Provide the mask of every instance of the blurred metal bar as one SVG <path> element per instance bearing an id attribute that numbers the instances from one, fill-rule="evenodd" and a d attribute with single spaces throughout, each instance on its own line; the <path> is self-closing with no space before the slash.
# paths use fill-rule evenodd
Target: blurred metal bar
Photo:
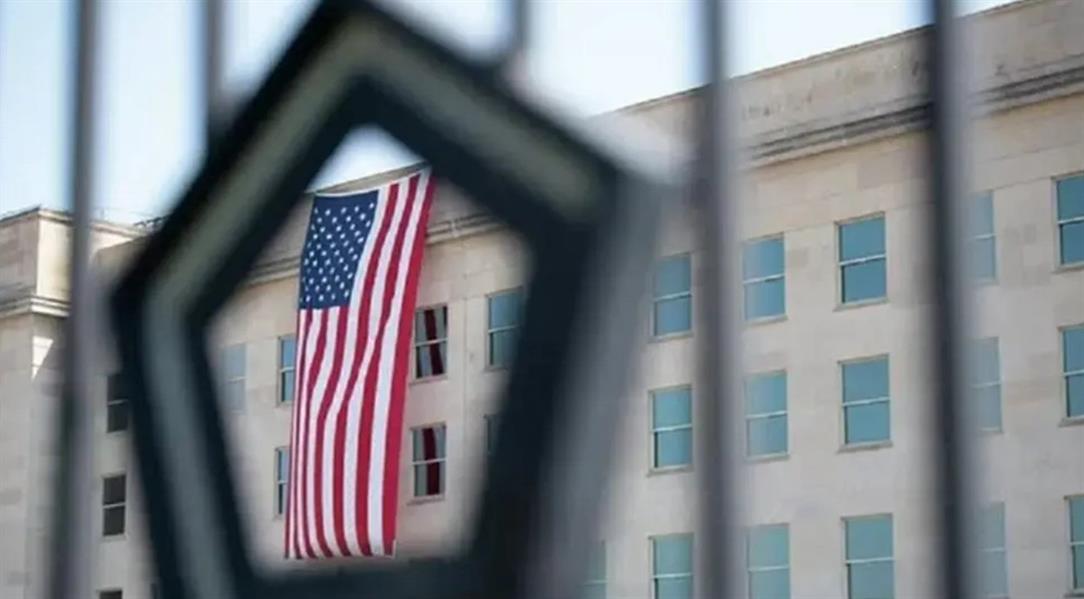
<path id="1" fill-rule="evenodd" d="M 927 211 L 931 236 L 930 281 L 933 302 L 931 368 L 934 387 L 932 396 L 935 439 L 931 449 L 932 471 L 936 473 L 935 490 L 935 561 L 940 566 L 938 596 L 952 599 L 977 597 L 970 539 L 970 522 L 974 515 L 970 479 L 974 470 L 969 448 L 974 434 L 973 420 L 967 417 L 966 357 L 967 321 L 966 215 L 967 174 L 965 146 L 966 140 L 966 70 L 963 64 L 963 27 L 954 14 L 955 3 L 950 0 L 931 0 L 932 26 L 927 39 L 927 57 L 930 77 L 931 125 L 929 140 L 929 176 L 932 205 Z"/>
<path id="2" fill-rule="evenodd" d="M 697 466 L 700 488 L 697 544 L 701 567 L 698 574 L 700 596 L 709 599 L 741 596 L 744 558 L 740 542 L 742 521 L 737 481 L 741 434 L 733 414 L 740 391 L 740 354 L 737 292 L 740 228 L 738 199 L 735 182 L 735 131 L 732 107 L 731 81 L 726 66 L 728 29 L 727 6 L 718 0 L 703 0 L 701 4 L 705 53 L 706 81 L 701 100 L 701 137 L 694 181 L 702 261 L 703 291 L 698 313 L 699 377 L 703 385 L 697 404 Z"/>
<path id="3" fill-rule="evenodd" d="M 202 0 L 202 19 L 200 31 L 202 66 L 205 117 L 205 129 L 206 149 L 210 149 L 221 130 L 226 113 L 225 96 L 223 86 L 222 70 L 223 4 L 221 0 Z"/>
<path id="4" fill-rule="evenodd" d="M 53 562 L 48 574 L 49 596 L 55 599 L 82 599 L 90 595 L 91 540 L 93 493 L 93 448 L 91 406 L 91 370 L 95 353 L 93 341 L 94 306 L 89 269 L 90 230 L 94 179 L 93 153 L 95 98 L 94 80 L 97 54 L 97 3 L 93 0 L 79 0 L 75 5 L 74 86 L 70 182 L 70 208 L 72 215 L 72 231 L 70 255 L 70 302 L 65 334 L 63 384 L 58 416 L 60 460 L 55 483 L 56 510 L 54 514 L 51 558 Z"/>

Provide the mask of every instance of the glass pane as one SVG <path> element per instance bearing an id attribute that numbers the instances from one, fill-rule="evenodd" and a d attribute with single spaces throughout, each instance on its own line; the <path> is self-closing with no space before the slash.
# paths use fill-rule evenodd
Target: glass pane
<path id="1" fill-rule="evenodd" d="M 888 358 L 883 357 L 878 359 L 842 364 L 843 384 L 843 399 L 844 403 L 861 400 L 885 397 L 889 396 L 889 365 Z"/>
<path id="2" fill-rule="evenodd" d="M 126 497 L 126 476 L 115 476 L 103 479 L 103 497 L 102 501 L 103 505 L 121 503 L 125 501 Z"/>
<path id="3" fill-rule="evenodd" d="M 671 535 L 673 536 L 657 537 L 653 539 L 653 556 L 654 560 L 653 573 L 657 575 L 672 574 L 686 574 L 692 572 L 692 535 Z"/>
<path id="4" fill-rule="evenodd" d="M 655 434 L 655 467 L 662 467 L 686 465 L 691 463 L 692 442 L 692 434 L 690 429 L 660 432 Z"/>
<path id="5" fill-rule="evenodd" d="M 984 509 L 981 514 L 981 527 L 979 533 L 979 548 L 986 549 L 1003 548 L 1005 536 L 1004 519 L 1004 511 L 1003 504 L 998 503 L 990 506 Z"/>
<path id="6" fill-rule="evenodd" d="M 994 223 L 992 199 L 992 195 L 988 193 L 980 196 L 974 199 L 972 206 L 970 234 L 974 236 L 989 234 L 994 233 Z"/>
<path id="7" fill-rule="evenodd" d="M 744 286 L 745 298 L 744 302 L 746 319 L 755 319 L 781 315 L 785 313 L 785 279 L 773 279 L 766 281 L 748 284 Z"/>
<path id="8" fill-rule="evenodd" d="M 521 291 L 517 289 L 488 297 L 488 321 L 490 329 L 508 326 L 514 326 L 518 324 L 521 310 Z"/>
<path id="9" fill-rule="evenodd" d="M 973 240 L 971 246 L 972 255 L 971 258 L 972 276 L 980 280 L 996 279 L 996 241 L 993 237 Z"/>
<path id="10" fill-rule="evenodd" d="M 490 334 L 489 361 L 489 366 L 502 367 L 510 366 L 513 360 L 517 333 L 516 329 L 495 332 Z"/>
<path id="11" fill-rule="evenodd" d="M 592 547 L 591 551 L 588 557 L 587 574 L 586 580 L 590 581 L 598 581 L 606 579 L 606 552 L 604 543 L 599 543 Z"/>
<path id="12" fill-rule="evenodd" d="M 754 572 L 750 573 L 749 589 L 750 599 L 789 599 L 790 595 L 789 569 L 760 572 Z"/>
<path id="13" fill-rule="evenodd" d="M 415 313 L 415 320 L 414 324 L 415 340 L 419 342 L 446 338 L 446 331 L 447 309 L 446 305 L 418 310 Z"/>
<path id="14" fill-rule="evenodd" d="M 585 585 L 582 597 L 585 599 L 606 599 L 606 586 L 603 582 L 598 584 L 591 584 Z"/>
<path id="15" fill-rule="evenodd" d="M 890 427 L 889 404 L 885 402 L 871 404 L 845 407 L 845 442 L 851 444 L 890 440 Z"/>
<path id="16" fill-rule="evenodd" d="M 855 518 L 846 520 L 846 556 L 848 560 L 854 560 L 892 557 L 892 521 L 891 516 L 876 516 L 872 517 Z"/>
<path id="17" fill-rule="evenodd" d="M 893 572 L 894 568 L 892 562 L 880 562 L 878 563 L 856 564 L 848 566 L 849 573 L 848 586 L 850 599 L 893 599 L 894 595 Z"/>
<path id="18" fill-rule="evenodd" d="M 985 597 L 1007 597 L 1007 578 L 1006 555 L 1003 551 L 983 553 L 980 564 L 982 581 L 982 590 Z"/>
<path id="19" fill-rule="evenodd" d="M 280 395 L 279 400 L 282 404 L 293 400 L 295 385 L 295 372 L 292 370 L 281 372 L 280 379 Z"/>
<path id="20" fill-rule="evenodd" d="M 656 581 L 656 592 L 655 599 L 692 599 L 692 579 L 691 578 L 660 579 Z"/>
<path id="21" fill-rule="evenodd" d="M 688 387 L 656 391 L 652 392 L 653 405 L 653 428 L 690 424 L 691 420 L 691 393 Z"/>
<path id="22" fill-rule="evenodd" d="M 977 414 L 979 421 L 979 427 L 985 429 L 1000 430 L 1002 426 L 1002 418 L 1000 386 L 992 386 L 975 389 L 974 392 L 977 402 Z"/>
<path id="23" fill-rule="evenodd" d="M 1063 340 L 1064 372 L 1070 372 L 1084 370 L 1084 327 L 1077 327 L 1063 330 Z"/>
<path id="24" fill-rule="evenodd" d="M 654 335 L 658 336 L 688 331 L 691 329 L 691 297 L 682 297 L 673 299 L 660 301 L 655 304 Z"/>
<path id="25" fill-rule="evenodd" d="M 655 284 L 655 297 L 687 292 L 691 290 L 691 270 L 690 259 L 688 255 L 682 255 L 663 259 L 656 265 Z"/>
<path id="26" fill-rule="evenodd" d="M 227 382 L 224 392 L 225 406 L 230 409 L 238 410 L 243 408 L 245 396 L 244 379 Z"/>
<path id="27" fill-rule="evenodd" d="M 840 260 L 842 261 L 885 253 L 885 233 L 883 216 L 840 225 Z"/>
<path id="28" fill-rule="evenodd" d="M 755 527 L 750 530 L 748 540 L 748 568 L 761 568 L 777 566 L 785 566 L 789 564 L 789 531 L 787 525 L 768 525 Z"/>
<path id="29" fill-rule="evenodd" d="M 121 506 L 108 507 L 103 509 L 103 535 L 112 535 L 123 534 L 125 531 L 125 508 L 122 504 Z"/>
<path id="30" fill-rule="evenodd" d="M 281 448 L 276 450 L 276 480 L 279 481 L 284 482 L 288 480 L 290 453 L 288 449 Z"/>
<path id="31" fill-rule="evenodd" d="M 110 590 L 108 591 L 101 591 L 97 594 L 99 599 L 122 599 L 122 590 Z"/>
<path id="32" fill-rule="evenodd" d="M 436 462 L 426 464 L 418 464 L 414 466 L 414 494 L 417 498 L 442 494 L 444 475 L 444 462 Z"/>
<path id="33" fill-rule="evenodd" d="M 485 417 L 485 436 L 486 453 L 491 455 L 495 451 L 496 445 L 496 439 L 499 423 L 499 417 L 496 415 Z"/>
<path id="34" fill-rule="evenodd" d="M 976 341 L 971 349 L 973 384 L 992 383 L 999 382 L 1000 378 L 998 341 L 995 337 Z"/>
<path id="35" fill-rule="evenodd" d="M 123 401 L 121 402 L 112 403 L 107 406 L 107 432 L 115 432 L 127 430 L 128 426 L 128 403 Z"/>
<path id="36" fill-rule="evenodd" d="M 229 346 L 224 349 L 223 361 L 223 374 L 226 379 L 241 378 L 245 376 L 245 344 L 237 344 Z"/>
<path id="37" fill-rule="evenodd" d="M 1071 532 L 1070 540 L 1074 542 L 1084 542 L 1084 497 L 1075 497 L 1070 500 L 1070 510 Z"/>
<path id="38" fill-rule="evenodd" d="M 784 272 L 783 238 L 773 238 L 745 244 L 743 251 L 743 280 L 781 274 Z"/>
<path id="39" fill-rule="evenodd" d="M 296 337 L 292 335 L 280 338 L 279 346 L 280 368 L 290 368 L 294 367 L 296 359 Z"/>
<path id="40" fill-rule="evenodd" d="M 885 263 L 883 259 L 845 266 L 842 273 L 843 297 L 843 302 L 847 303 L 882 298 L 886 296 Z"/>
<path id="41" fill-rule="evenodd" d="M 287 509 L 287 497 L 288 497 L 286 484 L 278 484 L 276 487 L 276 514 L 280 515 L 285 513 Z"/>
<path id="42" fill-rule="evenodd" d="M 428 427 L 412 430 L 413 454 L 413 461 L 419 461 L 436 459 L 445 457 L 445 430 L 443 426 L 436 427 Z"/>
<path id="43" fill-rule="evenodd" d="M 773 417 L 758 419 L 748 421 L 747 433 L 748 453 L 751 456 L 769 455 L 787 452 L 787 418 L 785 414 Z"/>
<path id="44" fill-rule="evenodd" d="M 1079 589 L 1084 588 L 1084 546 L 1077 546 L 1073 548 L 1073 584 L 1074 589 Z"/>
<path id="45" fill-rule="evenodd" d="M 1060 180 L 1057 184 L 1057 211 L 1058 220 L 1063 220 L 1076 217 L 1084 216 L 1084 175 L 1083 175 Z"/>
<path id="46" fill-rule="evenodd" d="M 755 375 L 748 378 L 746 384 L 747 414 L 751 415 L 786 410 L 787 379 L 785 371 L 769 374 Z"/>
<path id="47" fill-rule="evenodd" d="M 432 343 L 415 348 L 416 366 L 416 377 L 420 378 L 443 375 L 445 373 L 446 357 L 446 342 L 442 341 L 437 343 Z"/>
<path id="48" fill-rule="evenodd" d="M 1066 378 L 1067 406 L 1067 416 L 1071 417 L 1084 416 L 1084 374 L 1078 374 Z"/>
<path id="49" fill-rule="evenodd" d="M 1084 222 L 1077 222 L 1060 226 L 1061 264 L 1071 264 L 1084 261 Z"/>
<path id="50" fill-rule="evenodd" d="M 115 373 L 107 376 L 107 400 L 120 399 L 124 398 L 126 395 L 123 388 L 123 382 L 120 373 Z"/>

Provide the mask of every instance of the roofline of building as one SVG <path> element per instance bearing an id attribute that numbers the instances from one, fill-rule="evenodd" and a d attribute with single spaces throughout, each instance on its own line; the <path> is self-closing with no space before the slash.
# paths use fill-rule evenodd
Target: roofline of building
<path id="1" fill-rule="evenodd" d="M 21 221 L 36 219 L 49 221 L 68 225 L 72 225 L 72 215 L 66 211 L 47 208 L 37 205 L 13 211 L 0 215 L 0 227 Z M 99 219 L 94 219 L 91 223 L 92 230 L 107 232 L 135 238 L 145 235 L 147 231 L 136 226 Z"/>

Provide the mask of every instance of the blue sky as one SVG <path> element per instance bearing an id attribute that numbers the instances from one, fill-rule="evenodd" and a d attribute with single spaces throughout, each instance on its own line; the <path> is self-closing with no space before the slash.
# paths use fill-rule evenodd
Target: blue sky
<path id="1" fill-rule="evenodd" d="M 140 220 L 166 212 L 191 177 L 202 146 L 195 49 L 199 5 L 189 0 L 103 0 L 96 181 L 93 192 L 100 216 L 121 221 Z M 535 0 L 532 5 L 532 34 L 524 71 L 536 90 L 572 115 L 587 115 L 684 89 L 698 83 L 696 4 L 694 0 Z M 69 128 L 71 2 L 58 0 L 0 0 L 0 214 L 34 205 L 63 208 L 66 202 L 67 140 Z M 926 21 L 922 0 L 730 0 L 736 26 L 732 64 L 736 73 L 748 72 L 919 26 Z M 311 9 L 314 0 L 226 0 L 225 70 L 230 101 L 240 104 L 255 87 Z M 395 9 L 466 51 L 484 53 L 500 46 L 506 17 L 501 0 L 389 0 Z M 317 184 L 359 177 L 413 160 L 396 143 L 375 131 L 363 130 L 352 134 L 317 178 Z M 969 12 L 1000 4 L 1007 0 L 964 0 L 960 6 Z"/>

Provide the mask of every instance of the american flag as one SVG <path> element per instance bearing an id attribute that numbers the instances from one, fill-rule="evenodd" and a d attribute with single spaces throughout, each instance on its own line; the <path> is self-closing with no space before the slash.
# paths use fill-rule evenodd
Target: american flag
<path id="1" fill-rule="evenodd" d="M 324 195 L 315 197 L 301 259 L 297 329 L 296 380 L 291 437 L 291 465 L 285 534 L 285 554 L 291 559 L 394 554 L 397 498 L 404 401 L 411 347 L 410 335 L 429 209 L 434 188 L 428 171 L 422 171 L 372 190 L 341 195 Z"/>

